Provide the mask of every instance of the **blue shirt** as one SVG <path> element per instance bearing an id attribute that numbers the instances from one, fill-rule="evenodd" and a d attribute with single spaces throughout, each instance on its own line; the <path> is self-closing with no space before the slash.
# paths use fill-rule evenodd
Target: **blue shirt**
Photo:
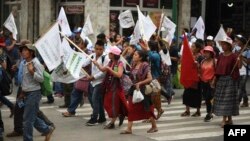
<path id="1" fill-rule="evenodd" d="M 160 54 L 155 51 L 149 51 L 148 53 L 149 59 L 151 66 L 151 72 L 153 79 L 157 79 L 161 74 L 161 59 Z"/>

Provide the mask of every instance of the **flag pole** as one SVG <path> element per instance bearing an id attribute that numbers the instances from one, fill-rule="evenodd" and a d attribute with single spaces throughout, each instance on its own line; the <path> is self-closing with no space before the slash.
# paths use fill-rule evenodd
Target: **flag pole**
<path id="1" fill-rule="evenodd" d="M 244 47 L 240 52 L 237 58 L 237 59 L 236 63 L 235 63 L 233 68 L 231 72 L 231 76 L 238 63 L 239 59 L 239 58 L 243 53 L 247 47 L 249 43 L 250 39 L 250 37 L 247 41 L 247 42 Z"/>
<path id="2" fill-rule="evenodd" d="M 162 10 L 161 16 L 160 23 L 157 34 L 159 37 L 161 29 L 163 21 L 165 14 L 163 11 L 164 10 L 164 6 L 163 5 Z"/>
<path id="3" fill-rule="evenodd" d="M 74 46 L 87 57 L 91 60 L 93 61 L 93 59 L 80 48 L 71 40 L 67 37 L 61 32 L 59 32 L 64 38 Z"/>

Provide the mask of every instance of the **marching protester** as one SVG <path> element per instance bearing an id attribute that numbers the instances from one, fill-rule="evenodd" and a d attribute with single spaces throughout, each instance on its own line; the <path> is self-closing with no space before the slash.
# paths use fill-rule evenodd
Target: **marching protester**
<path id="1" fill-rule="evenodd" d="M 246 38 L 240 34 L 239 34 L 235 36 L 235 45 L 237 45 L 233 48 L 235 48 L 235 52 L 238 52 L 243 51 L 242 58 L 243 56 L 242 62 L 242 66 L 239 71 L 240 73 L 238 93 L 239 91 L 239 99 L 240 103 L 242 100 L 243 102 L 241 106 L 242 107 L 249 107 L 247 91 L 246 90 L 246 83 L 248 79 L 249 74 L 249 70 L 250 54 L 250 50 L 246 48 L 244 49 L 245 46 L 247 42 Z"/>
<path id="2" fill-rule="evenodd" d="M 19 96 L 19 98 L 25 98 L 24 100 L 25 108 L 24 106 L 23 123 L 23 140 L 26 141 L 32 141 L 33 139 L 33 126 L 40 132 L 44 134 L 45 134 L 45 141 L 49 141 L 54 130 L 54 127 L 50 126 L 49 126 L 43 121 L 39 118 L 38 119 L 37 115 L 39 108 L 39 103 L 41 99 L 41 88 L 40 83 L 44 80 L 43 75 L 44 68 L 36 57 L 35 54 L 36 49 L 35 48 L 32 44 L 25 44 L 20 47 L 20 49 L 22 56 L 25 61 L 22 67 L 23 67 L 22 87 L 22 92 Z"/>
<path id="3" fill-rule="evenodd" d="M 221 47 L 222 45 L 223 52 L 218 58 L 217 64 L 215 72 L 215 81 L 213 81 L 212 85 L 215 85 L 214 103 L 213 107 L 213 111 L 216 116 L 222 116 L 221 126 L 222 128 L 227 124 L 233 124 L 233 121 L 232 116 L 236 116 L 239 115 L 239 101 L 237 91 L 237 85 L 239 78 L 239 68 L 241 68 L 242 64 L 242 56 L 238 57 L 237 54 L 233 53 L 232 51 L 233 47 L 232 44 L 232 40 L 229 36 L 225 39 L 220 41 Z"/>
<path id="4" fill-rule="evenodd" d="M 87 78 L 90 82 L 88 89 L 88 99 L 91 105 L 92 109 L 93 110 L 90 118 L 87 122 L 86 125 L 89 126 L 93 126 L 99 124 L 97 123 L 102 123 L 106 122 L 106 120 L 103 102 L 104 98 L 103 83 L 105 76 L 106 73 L 103 72 L 99 70 L 97 66 L 94 65 L 91 61 L 91 59 L 92 59 L 98 62 L 100 65 L 105 66 L 109 63 L 109 59 L 108 56 L 104 55 L 104 42 L 98 39 L 94 47 L 95 53 L 91 54 L 91 58 L 86 59 L 83 64 L 83 67 L 90 65 L 91 69 L 90 67 L 91 72 L 89 77 L 88 75 Z"/>
<path id="5" fill-rule="evenodd" d="M 200 110 L 201 106 L 202 96 L 200 93 L 199 84 L 199 82 L 198 82 L 189 87 L 190 88 L 185 88 L 183 94 L 183 103 L 186 107 L 186 111 L 181 114 L 182 117 L 189 116 L 190 116 L 190 107 L 196 108 L 196 112 L 193 114 L 192 115 L 193 117 L 197 117 L 201 116 Z M 201 51 L 203 46 L 202 45 L 199 41 L 197 43 L 197 41 L 193 43 L 191 47 L 193 57 L 195 61 L 195 65 L 197 70 L 199 70 L 200 63 L 203 58 L 200 52 Z"/>
<path id="6" fill-rule="evenodd" d="M 128 107 L 129 105 L 128 114 L 128 122 L 127 129 L 120 133 L 123 134 L 132 134 L 132 131 L 133 121 L 136 121 L 146 119 L 146 120 L 150 119 L 152 126 L 147 132 L 147 133 L 151 133 L 156 132 L 158 131 L 156 123 L 156 117 L 154 114 L 154 108 L 152 102 L 151 95 L 146 95 L 145 93 L 146 89 L 146 85 L 150 83 L 152 80 L 152 76 L 150 66 L 147 57 L 148 57 L 147 52 L 141 51 L 136 51 L 133 56 L 133 61 L 131 70 L 130 77 L 134 84 L 131 88 L 129 92 L 129 96 L 128 101 L 129 102 Z M 140 90 L 144 97 L 144 100 L 138 103 L 134 103 L 132 102 L 133 92 L 136 90 Z"/>
<path id="7" fill-rule="evenodd" d="M 126 115 L 127 117 L 128 107 L 127 102 L 125 97 L 124 90 L 121 84 L 120 80 L 123 74 L 124 69 L 123 68 L 123 64 L 120 60 L 119 62 L 121 51 L 118 47 L 114 46 L 113 46 L 109 48 L 109 53 L 108 55 L 110 59 L 110 61 L 107 66 L 102 66 L 96 61 L 92 62 L 102 71 L 107 73 L 106 74 L 104 81 L 104 93 L 105 91 L 104 98 L 104 107 L 108 115 L 111 119 L 110 123 L 109 123 L 103 128 L 106 129 L 114 129 L 115 127 L 115 122 L 118 116 L 120 120 L 119 125 L 120 126 L 121 126 L 125 117 Z"/>
<path id="8" fill-rule="evenodd" d="M 214 51 L 212 46 L 206 46 L 202 51 L 204 58 L 201 62 L 200 69 L 200 76 L 201 82 L 200 91 L 201 93 L 204 97 L 206 105 L 206 110 L 207 114 L 204 119 L 205 123 L 206 122 L 210 121 L 213 117 L 212 112 L 212 101 L 213 97 L 214 87 L 211 86 L 211 84 L 213 84 L 216 66 L 216 61 L 215 56 L 216 58 L 216 54 Z"/>
<path id="9" fill-rule="evenodd" d="M 151 65 L 151 71 L 153 79 L 154 80 L 159 83 L 158 80 L 161 74 L 161 57 L 159 53 L 159 49 L 158 42 L 150 40 L 147 44 L 146 42 L 141 42 L 140 44 L 142 48 L 143 49 L 148 52 L 149 60 L 149 61 Z M 152 93 L 152 101 L 158 113 L 157 114 L 157 119 L 159 119 L 164 112 L 164 111 L 161 106 L 161 95 L 160 91 L 157 91 Z"/>

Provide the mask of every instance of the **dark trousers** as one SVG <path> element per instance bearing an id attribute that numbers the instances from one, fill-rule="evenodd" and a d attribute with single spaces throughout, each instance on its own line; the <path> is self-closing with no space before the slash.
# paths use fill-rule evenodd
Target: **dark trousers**
<path id="1" fill-rule="evenodd" d="M 211 114 L 212 112 L 212 104 L 211 100 L 213 99 L 213 93 L 214 91 L 210 86 L 209 82 L 205 83 L 207 82 L 201 82 L 201 92 L 204 97 L 206 104 L 206 109 L 208 114 Z"/>

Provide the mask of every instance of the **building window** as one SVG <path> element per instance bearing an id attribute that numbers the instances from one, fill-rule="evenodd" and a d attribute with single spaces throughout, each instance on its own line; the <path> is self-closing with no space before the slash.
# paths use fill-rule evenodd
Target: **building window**
<path id="1" fill-rule="evenodd" d="M 118 17 L 120 13 L 120 11 L 112 10 L 110 12 L 110 32 L 115 33 L 119 33 L 119 26 L 120 28 Z"/>
<path id="2" fill-rule="evenodd" d="M 172 9 L 172 4 L 173 0 L 161 0 L 160 5 L 160 7 L 161 9 L 164 5 L 164 9 Z"/>
<path id="3" fill-rule="evenodd" d="M 133 7 L 140 4 L 140 0 L 124 0 L 124 6 Z"/>
<path id="4" fill-rule="evenodd" d="M 158 6 L 159 0 L 143 0 L 143 7 L 150 8 L 158 8 Z"/>
<path id="5" fill-rule="evenodd" d="M 122 0 L 110 0 L 110 5 L 113 6 L 122 6 Z"/>

